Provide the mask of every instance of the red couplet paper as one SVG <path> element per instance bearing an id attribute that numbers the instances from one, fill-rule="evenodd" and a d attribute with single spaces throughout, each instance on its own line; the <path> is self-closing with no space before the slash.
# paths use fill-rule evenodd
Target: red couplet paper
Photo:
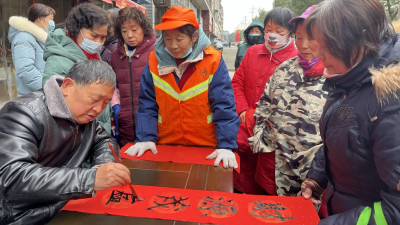
<path id="1" fill-rule="evenodd" d="M 132 157 L 125 153 L 128 148 L 134 144 L 130 143 L 121 148 L 120 152 L 121 158 L 130 159 L 142 160 L 157 161 L 169 161 L 177 163 L 188 163 L 206 165 L 214 165 L 215 159 L 209 160 L 206 159 L 207 156 L 212 153 L 215 149 L 184 146 L 176 146 L 158 145 L 156 146 L 158 153 L 154 155 L 151 151 L 147 151 L 140 157 Z M 235 152 L 236 159 L 239 167 L 235 170 L 240 173 L 240 159 L 239 155 Z M 219 165 L 222 166 L 222 161 Z"/>
<path id="2" fill-rule="evenodd" d="M 315 209 L 310 200 L 306 200 L 302 197 L 290 197 L 264 196 L 237 194 L 213 191 L 205 191 L 148 186 L 135 185 L 135 189 L 141 198 L 146 198 L 142 201 L 137 201 L 132 195 L 128 186 L 121 188 L 98 192 L 95 198 L 76 200 L 72 200 L 61 210 L 74 211 L 95 214 L 106 214 L 118 216 L 138 217 L 203 223 L 224 224 L 272 224 L 299 225 L 303 224 L 312 225 L 319 223 L 319 218 Z"/>

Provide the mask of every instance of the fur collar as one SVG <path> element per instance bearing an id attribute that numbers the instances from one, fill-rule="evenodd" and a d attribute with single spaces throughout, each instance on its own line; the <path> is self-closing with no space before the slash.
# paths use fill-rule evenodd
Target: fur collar
<path id="1" fill-rule="evenodd" d="M 9 20 L 9 25 L 13 27 L 17 30 L 20 31 L 27 32 L 34 36 L 36 40 L 44 44 L 46 41 L 48 35 L 46 31 L 39 27 L 35 24 L 24 17 L 15 16 L 11 16 Z"/>
<path id="2" fill-rule="evenodd" d="M 46 97 L 46 102 L 51 116 L 59 118 L 66 119 L 73 121 L 74 121 L 73 117 L 68 107 L 59 85 L 62 84 L 64 78 L 63 77 L 58 75 L 53 75 L 44 85 L 43 90 Z"/>
<path id="3" fill-rule="evenodd" d="M 375 92 L 378 100 L 381 105 L 385 103 L 390 97 L 391 96 L 395 96 L 393 97 L 398 98 L 397 91 L 399 91 L 400 89 L 400 63 L 396 64 L 393 64 L 385 67 L 379 70 L 377 69 L 370 69 L 370 71 L 372 75 L 372 82 L 375 87 Z"/>

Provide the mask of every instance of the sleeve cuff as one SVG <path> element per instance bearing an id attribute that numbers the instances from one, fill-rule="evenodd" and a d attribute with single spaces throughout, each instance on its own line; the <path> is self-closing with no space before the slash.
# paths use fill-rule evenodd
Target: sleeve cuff
<path id="1" fill-rule="evenodd" d="M 324 194 L 325 189 L 324 189 L 315 181 L 313 179 L 307 178 L 302 184 L 301 186 L 301 190 L 304 191 L 307 189 L 305 188 L 310 188 L 312 191 L 312 196 L 317 199 L 321 199 L 323 192 Z"/>

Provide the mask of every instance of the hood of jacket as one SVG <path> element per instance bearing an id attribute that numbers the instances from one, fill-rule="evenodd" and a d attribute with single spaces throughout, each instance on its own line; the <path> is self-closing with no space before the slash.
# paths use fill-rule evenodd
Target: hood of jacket
<path id="1" fill-rule="evenodd" d="M 9 23 L 10 27 L 8 35 L 8 39 L 11 43 L 15 36 L 15 35 L 19 33 L 20 32 L 26 32 L 30 34 L 39 42 L 43 44 L 45 43 L 48 35 L 46 31 L 39 27 L 35 24 L 24 17 L 14 16 L 13 16 L 9 18 Z"/>
<path id="2" fill-rule="evenodd" d="M 380 69 L 375 68 L 371 68 L 370 71 L 372 75 L 371 79 L 374 86 L 376 95 L 380 104 L 382 104 L 391 96 L 398 97 L 396 92 L 400 90 L 400 39 L 400 35 L 398 32 L 394 39 L 388 39 L 381 44 L 380 56 L 385 60 L 387 60 L 387 66 Z"/>
<path id="3" fill-rule="evenodd" d="M 176 62 L 175 58 L 170 55 L 166 50 L 165 52 L 165 44 L 164 39 L 162 34 L 157 40 L 155 46 L 155 52 L 159 65 L 158 64 L 159 69 L 165 68 L 166 67 L 170 67 L 177 68 Z M 203 51 L 203 50 L 207 48 L 211 43 L 210 41 L 201 28 L 199 28 L 198 31 L 199 32 L 199 36 L 197 40 L 194 45 L 192 53 L 188 57 L 185 62 L 190 62 L 196 59 Z M 160 73 L 160 75 L 167 74 L 171 72 L 171 70 L 162 70 L 167 72 L 165 73 Z"/>
<path id="4" fill-rule="evenodd" d="M 392 95 L 396 98 L 398 98 L 397 92 L 400 90 L 400 63 L 395 63 L 397 64 L 392 64 L 385 67 L 380 70 L 375 68 L 371 69 L 370 70 L 370 71 L 372 75 L 372 82 L 375 88 L 375 92 L 378 100 L 381 105 L 385 103 Z"/>
<path id="5" fill-rule="evenodd" d="M 52 55 L 56 55 L 64 57 L 76 62 L 83 60 L 87 58 L 86 56 L 80 48 L 71 38 L 67 36 L 65 31 L 62 29 L 56 29 L 54 32 L 50 33 L 46 41 L 45 46 L 44 55 L 43 57 L 46 61 L 48 57 Z"/>
<path id="6" fill-rule="evenodd" d="M 259 21 L 253 21 L 245 30 L 243 34 L 244 36 L 244 38 L 246 43 L 249 43 L 249 39 L 248 37 L 249 33 L 252 28 L 257 26 L 258 27 L 260 28 L 262 32 L 264 31 L 264 27 L 262 23 Z M 264 33 L 260 34 L 263 35 L 263 34 Z"/>

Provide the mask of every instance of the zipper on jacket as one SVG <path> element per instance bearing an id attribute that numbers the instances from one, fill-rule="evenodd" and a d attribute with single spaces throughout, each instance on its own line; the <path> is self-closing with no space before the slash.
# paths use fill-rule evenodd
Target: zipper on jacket
<path id="1" fill-rule="evenodd" d="M 135 130 L 135 124 L 134 107 L 134 87 L 132 71 L 132 59 L 133 51 L 129 51 L 128 53 L 129 61 L 129 65 L 130 81 L 130 85 L 131 101 L 132 119 L 133 130 Z"/>

